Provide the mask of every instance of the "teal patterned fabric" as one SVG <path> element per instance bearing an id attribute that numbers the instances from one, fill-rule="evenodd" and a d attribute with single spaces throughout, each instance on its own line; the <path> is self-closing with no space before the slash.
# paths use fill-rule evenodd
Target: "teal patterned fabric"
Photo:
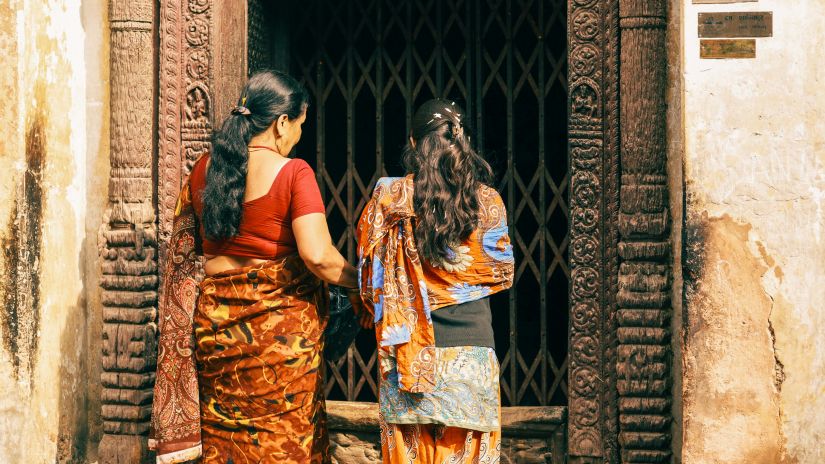
<path id="1" fill-rule="evenodd" d="M 411 393 L 399 390 L 397 369 L 395 365 L 394 350 L 389 350 L 387 354 L 379 350 L 380 368 L 385 376 L 380 387 L 380 411 L 385 421 L 392 424 L 438 424 L 485 432 L 500 430 L 499 408 L 500 404 L 499 365 L 494 350 L 487 347 L 464 346 L 460 347 L 434 347 L 436 383 L 432 393 Z"/>

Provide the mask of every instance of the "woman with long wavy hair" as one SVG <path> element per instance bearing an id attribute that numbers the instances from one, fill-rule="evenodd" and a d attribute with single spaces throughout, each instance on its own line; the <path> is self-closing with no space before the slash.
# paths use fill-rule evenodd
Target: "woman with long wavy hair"
<path id="1" fill-rule="evenodd" d="M 203 457 L 203 462 L 237 463 L 329 463 L 321 373 L 323 335 L 329 299 L 325 282 L 351 288 L 357 299 L 357 273 L 332 244 L 325 217 L 325 210 L 313 170 L 302 160 L 287 157 L 299 140 L 308 105 L 307 92 L 297 81 L 284 73 L 265 71 L 253 75 L 243 89 L 238 104 L 212 137 L 211 153 L 196 162 L 180 196 L 175 214 L 173 233 L 170 240 L 159 307 L 159 353 L 150 444 L 158 450 L 158 463 L 176 463 Z M 199 255 L 204 255 L 204 279 L 197 280 Z"/>
<path id="2" fill-rule="evenodd" d="M 405 178 L 380 178 L 358 224 L 361 283 L 361 295 L 374 318 L 380 365 L 380 385 L 379 402 L 382 452 L 384 463 L 498 463 L 500 453 L 500 409 L 499 366 L 495 353 L 489 296 L 512 286 L 514 263 L 508 232 L 505 207 L 498 193 L 491 186 L 493 171 L 472 147 L 464 123 L 464 111 L 452 101 L 432 100 L 423 104 L 414 115 L 411 134 L 403 158 L 408 174 Z"/>

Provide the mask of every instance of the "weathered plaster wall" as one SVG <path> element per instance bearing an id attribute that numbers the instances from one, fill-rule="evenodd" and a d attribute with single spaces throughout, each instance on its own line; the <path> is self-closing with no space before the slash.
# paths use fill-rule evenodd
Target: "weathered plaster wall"
<path id="1" fill-rule="evenodd" d="M 96 268 L 97 232 L 105 202 L 108 171 L 106 64 L 106 17 L 98 2 L 30 0 L 0 1 L 0 53 L 3 57 L 0 80 L 3 103 L 0 125 L 0 267 L 3 277 L 0 288 L 3 309 L 0 313 L 0 463 L 83 462 L 87 457 L 87 444 L 100 431 L 96 402 L 99 343 L 89 341 L 99 324 Z"/>
<path id="2" fill-rule="evenodd" d="M 685 464 L 722 463 L 825 463 L 825 345 L 825 209 L 825 81 L 825 28 L 821 28 L 825 5 L 821 0 L 772 0 L 724 5 L 694 5 L 688 0 L 682 0 L 683 91 L 681 100 L 684 129 L 671 127 L 672 136 L 684 139 L 685 210 L 683 260 L 684 291 L 683 324 L 683 425 L 681 459 Z M 696 18 L 699 11 L 774 11 L 774 37 L 757 40 L 757 59 L 700 60 Z"/>
<path id="3" fill-rule="evenodd" d="M 683 25 L 682 0 L 669 0 L 667 41 L 668 45 L 667 133 L 667 164 L 669 187 L 671 222 L 670 237 L 673 245 L 672 252 L 672 310 L 671 327 L 673 335 L 671 339 L 673 350 L 671 373 L 674 382 L 671 389 L 674 393 L 672 407 L 671 442 L 674 464 L 681 464 L 682 448 L 682 396 L 678 393 L 682 391 L 682 340 L 680 336 L 683 317 L 682 241 L 684 205 L 681 200 L 684 196 L 683 171 L 684 143 L 682 95 L 683 89 L 683 58 L 682 35 Z"/>

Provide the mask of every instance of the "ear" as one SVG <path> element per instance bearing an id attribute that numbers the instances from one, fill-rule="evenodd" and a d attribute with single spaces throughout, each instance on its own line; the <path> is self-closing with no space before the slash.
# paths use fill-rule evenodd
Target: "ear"
<path id="1" fill-rule="evenodd" d="M 281 137 L 286 135 L 287 128 L 287 124 L 289 120 L 288 116 L 285 114 L 281 114 L 278 118 L 273 124 L 274 126 L 274 132 L 276 136 Z"/>

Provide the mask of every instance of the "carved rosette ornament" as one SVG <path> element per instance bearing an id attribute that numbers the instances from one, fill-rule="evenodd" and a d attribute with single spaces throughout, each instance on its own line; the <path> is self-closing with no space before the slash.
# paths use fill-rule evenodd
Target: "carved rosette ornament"
<path id="1" fill-rule="evenodd" d="M 156 358 L 157 250 L 156 216 L 153 201 L 153 124 L 155 87 L 153 46 L 154 16 L 153 2 L 149 0 L 112 0 L 109 9 L 111 33 L 110 59 L 111 73 L 110 91 L 111 113 L 110 147 L 111 151 L 111 170 L 109 188 L 109 204 L 99 236 L 102 277 L 103 328 L 102 333 L 102 414 L 104 435 L 99 448 L 101 462 L 141 462 L 147 458 L 146 440 L 149 424 Z"/>
<path id="2" fill-rule="evenodd" d="M 603 203 L 604 184 L 605 140 L 604 76 L 605 56 L 602 18 L 607 7 L 607 2 L 596 0 L 570 0 L 568 4 L 569 87 L 569 145 L 571 165 L 570 213 L 571 217 L 571 249 L 570 256 L 571 278 L 571 314 L 570 318 L 568 448 L 570 462 L 603 462 L 605 436 L 603 431 L 605 400 L 603 346 L 605 342 L 603 322 L 606 315 L 604 262 L 605 214 Z"/>

